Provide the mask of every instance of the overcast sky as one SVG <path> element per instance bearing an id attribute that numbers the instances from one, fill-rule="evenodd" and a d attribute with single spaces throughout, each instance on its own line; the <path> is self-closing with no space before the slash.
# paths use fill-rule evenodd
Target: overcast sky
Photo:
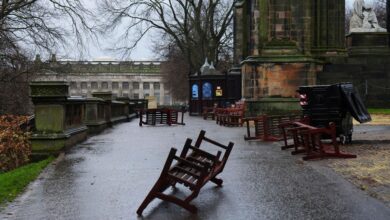
<path id="1" fill-rule="evenodd" d="M 107 48 L 111 48 L 115 43 L 114 41 L 117 36 L 119 36 L 119 33 L 111 33 L 108 37 L 99 39 L 100 44 L 99 46 L 96 42 L 90 41 L 86 48 L 88 51 L 82 57 L 77 53 L 70 48 L 70 50 L 66 51 L 57 52 L 59 58 L 67 58 L 76 60 L 80 59 L 89 60 L 94 60 L 98 59 L 101 60 L 114 59 L 118 60 L 122 59 L 139 60 L 155 60 L 159 58 L 153 53 L 150 42 L 158 36 L 152 33 L 148 34 L 148 36 L 141 41 L 140 41 L 138 46 L 131 55 L 130 58 L 123 58 L 121 55 L 107 50 Z M 85 0 L 85 3 L 91 7 L 92 7 L 96 4 L 94 0 Z M 346 7 L 351 8 L 354 0 L 346 0 Z M 365 0 L 365 2 L 373 2 L 376 0 Z"/>

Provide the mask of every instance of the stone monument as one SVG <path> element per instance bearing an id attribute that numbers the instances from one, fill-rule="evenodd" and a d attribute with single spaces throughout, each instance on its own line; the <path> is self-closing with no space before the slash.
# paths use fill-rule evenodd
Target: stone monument
<path id="1" fill-rule="evenodd" d="M 370 3 L 365 3 L 364 0 L 355 0 L 353 5 L 352 16 L 350 20 L 350 27 L 349 31 L 350 33 L 357 32 L 386 32 L 386 29 L 382 28 L 378 23 L 378 21 L 375 12 L 373 11 L 372 4 Z"/>
<path id="2" fill-rule="evenodd" d="M 355 0 L 353 6 L 352 12 L 352 16 L 350 20 L 350 26 L 349 33 L 347 36 L 347 46 L 350 56 L 369 55 L 389 55 L 389 36 L 386 29 L 382 28 L 379 24 L 375 13 L 370 3 L 367 3 L 363 0 Z"/>
<path id="3" fill-rule="evenodd" d="M 341 0 L 241 0 L 236 3 L 234 27 L 234 62 L 240 65 L 242 76 L 242 95 L 249 104 L 248 108 L 258 112 L 273 112 L 278 109 L 300 109 L 295 98 L 297 87 L 305 85 L 327 84 L 345 82 L 352 82 L 360 91 L 366 99 L 368 106 L 382 106 L 389 105 L 390 89 L 386 89 L 390 83 L 390 68 L 389 37 L 388 32 L 378 24 L 377 18 L 371 6 L 362 0 L 354 1 L 353 17 L 351 21 L 351 33 L 345 36 L 345 1 Z"/>

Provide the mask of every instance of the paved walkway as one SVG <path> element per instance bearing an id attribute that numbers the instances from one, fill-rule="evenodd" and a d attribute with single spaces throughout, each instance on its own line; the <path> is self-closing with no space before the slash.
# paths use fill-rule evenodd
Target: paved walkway
<path id="1" fill-rule="evenodd" d="M 30 186 L 27 192 L 0 213 L 0 219 L 123 219 L 233 219 L 355 219 L 389 219 L 390 209 L 382 203 L 366 194 L 329 169 L 314 162 L 303 162 L 299 156 L 291 156 L 289 152 L 281 151 L 277 143 L 247 142 L 243 140 L 245 128 L 229 128 L 217 126 L 214 122 L 195 117 L 186 117 L 186 126 L 177 126 L 139 127 L 136 121 L 119 125 L 98 136 L 91 137 L 88 141 L 75 147 L 56 163 L 50 166 L 39 179 Z M 194 215 L 175 205 L 157 200 L 153 201 L 145 210 L 143 218 L 137 217 L 136 210 L 158 177 L 170 148 L 174 146 L 180 149 L 184 143 L 186 136 L 195 139 L 201 129 L 206 130 L 208 136 L 222 142 L 234 141 L 235 146 L 225 169 L 221 176 L 224 180 L 224 186 L 218 189 L 211 183 L 206 185 L 193 203 L 199 210 L 198 214 Z M 185 192 L 185 188 L 179 187 L 178 194 Z"/>

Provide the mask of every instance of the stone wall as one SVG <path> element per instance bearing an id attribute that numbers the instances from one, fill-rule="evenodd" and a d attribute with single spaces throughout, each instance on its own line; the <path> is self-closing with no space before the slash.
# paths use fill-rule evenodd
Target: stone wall
<path id="1" fill-rule="evenodd" d="M 316 65 L 313 63 L 297 63 L 293 62 L 291 63 L 263 63 L 256 65 L 248 63 L 244 64 L 242 68 L 243 72 L 243 83 L 245 86 L 243 90 L 243 97 L 247 99 L 258 99 L 264 97 L 280 97 L 295 98 L 297 88 L 301 85 L 311 85 L 315 84 Z"/>
<path id="2" fill-rule="evenodd" d="M 100 132 L 116 123 L 128 121 L 136 116 L 135 112 L 135 108 L 141 108 L 145 107 L 145 102 L 140 100 L 125 100 L 121 101 L 113 100 L 110 92 L 93 94 L 97 97 L 93 98 L 70 97 L 68 90 L 69 83 L 56 81 L 58 82 L 32 82 L 30 86 L 31 88 L 31 97 L 34 104 L 35 128 L 31 137 L 32 148 L 33 154 L 38 155 L 56 154 L 65 149 L 85 140 L 88 134 L 95 134 Z"/>
<path id="3" fill-rule="evenodd" d="M 349 60 L 343 64 L 330 64 L 324 65 L 324 71 L 319 73 L 318 74 L 318 84 L 330 84 L 342 82 L 351 82 L 357 90 L 365 103 L 369 107 L 390 108 L 390 59 L 386 58 L 380 59 L 376 58 L 376 62 L 367 62 L 367 59 L 361 59 L 359 64 L 354 62 L 357 60 Z"/>

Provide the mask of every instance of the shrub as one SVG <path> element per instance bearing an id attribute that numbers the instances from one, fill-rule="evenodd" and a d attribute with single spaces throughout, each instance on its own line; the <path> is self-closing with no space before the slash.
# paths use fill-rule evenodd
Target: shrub
<path id="1" fill-rule="evenodd" d="M 31 146 L 29 142 L 29 133 L 23 131 L 20 127 L 20 125 L 27 122 L 27 117 L 23 116 L 2 115 L 0 118 L 0 172 L 8 171 L 16 168 L 27 163 L 31 154 Z"/>

